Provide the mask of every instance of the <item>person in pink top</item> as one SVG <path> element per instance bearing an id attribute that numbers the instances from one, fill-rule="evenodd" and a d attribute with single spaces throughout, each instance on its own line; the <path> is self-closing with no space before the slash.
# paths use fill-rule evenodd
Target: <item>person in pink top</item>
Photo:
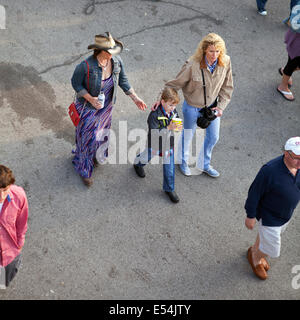
<path id="1" fill-rule="evenodd" d="M 27 230 L 28 210 L 28 204 L 25 192 L 21 187 L 15 185 L 15 178 L 12 171 L 4 165 L 0 165 L 0 282 L 1 288 L 4 289 L 7 287 L 18 271 L 18 268 L 21 262 L 20 256 L 25 240 L 25 234 Z"/>

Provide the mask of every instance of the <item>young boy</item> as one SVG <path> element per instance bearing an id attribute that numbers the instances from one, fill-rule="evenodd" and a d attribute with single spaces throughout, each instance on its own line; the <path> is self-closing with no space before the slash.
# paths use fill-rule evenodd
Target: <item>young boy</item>
<path id="1" fill-rule="evenodd" d="M 174 155 L 174 137 L 173 130 L 180 131 L 182 130 L 182 124 L 180 125 L 173 123 L 171 119 L 179 117 L 175 108 L 180 99 L 177 91 L 172 88 L 165 88 L 162 93 L 161 98 L 161 103 L 155 111 L 151 111 L 147 121 L 149 130 L 148 133 L 148 145 L 142 153 L 137 156 L 134 162 L 134 168 L 138 176 L 142 178 L 145 178 L 144 166 L 156 155 L 163 156 L 163 189 L 169 197 L 171 201 L 175 203 L 179 202 L 179 199 L 175 191 L 175 178 Z"/>

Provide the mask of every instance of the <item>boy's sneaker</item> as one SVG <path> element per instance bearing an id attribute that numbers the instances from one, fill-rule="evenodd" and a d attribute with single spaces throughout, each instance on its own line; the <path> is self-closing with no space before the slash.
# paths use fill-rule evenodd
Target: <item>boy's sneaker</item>
<path id="1" fill-rule="evenodd" d="M 258 9 L 258 14 L 263 15 L 261 16 L 266 16 L 267 15 L 267 11 L 265 10 L 263 10 L 259 11 Z"/>
<path id="2" fill-rule="evenodd" d="M 211 177 L 216 178 L 220 176 L 220 173 L 211 166 L 209 166 L 208 169 L 204 169 L 203 172 L 204 172 Z"/>
<path id="3" fill-rule="evenodd" d="M 144 168 L 141 166 L 136 165 L 134 164 L 133 166 L 137 175 L 142 178 L 146 177 L 145 176 Z"/>
<path id="4" fill-rule="evenodd" d="M 192 175 L 191 172 L 190 168 L 186 165 L 181 164 L 180 163 L 179 168 L 182 173 L 183 174 L 187 176 L 191 176 Z"/>
<path id="5" fill-rule="evenodd" d="M 179 198 L 175 191 L 169 191 L 171 192 L 165 191 L 165 193 L 169 196 L 170 200 L 174 203 L 178 203 L 179 202 Z"/>

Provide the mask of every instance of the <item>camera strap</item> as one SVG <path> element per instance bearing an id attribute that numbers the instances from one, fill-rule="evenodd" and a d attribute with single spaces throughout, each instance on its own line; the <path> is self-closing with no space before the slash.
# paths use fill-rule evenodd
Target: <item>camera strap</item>
<path id="1" fill-rule="evenodd" d="M 206 87 L 204 73 L 202 68 L 201 70 L 202 76 L 203 88 L 204 92 L 204 96 L 205 108 L 207 107 L 206 94 Z"/>

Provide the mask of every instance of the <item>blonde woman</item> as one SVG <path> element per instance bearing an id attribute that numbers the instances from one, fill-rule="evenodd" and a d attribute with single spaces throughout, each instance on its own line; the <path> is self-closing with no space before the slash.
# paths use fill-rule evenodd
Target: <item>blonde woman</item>
<path id="1" fill-rule="evenodd" d="M 201 115 L 200 110 L 206 105 L 215 111 L 217 117 L 210 124 L 206 129 L 204 144 L 203 149 L 198 156 L 197 167 L 202 170 L 211 177 L 218 177 L 220 173 L 210 165 L 211 159 L 212 151 L 219 138 L 220 119 L 231 98 L 233 90 L 233 83 L 230 57 L 226 53 L 226 48 L 224 40 L 218 35 L 214 33 L 210 33 L 201 40 L 194 54 L 185 63 L 175 79 L 167 82 L 164 86 L 174 88 L 177 90 L 181 89 L 184 97 L 184 100 L 182 108 L 184 120 L 184 128 L 178 150 L 178 162 L 182 173 L 188 176 L 192 174 L 188 165 L 189 153 L 189 149 L 197 124 L 197 120 Z M 206 93 L 204 96 L 203 77 L 205 82 Z"/>

